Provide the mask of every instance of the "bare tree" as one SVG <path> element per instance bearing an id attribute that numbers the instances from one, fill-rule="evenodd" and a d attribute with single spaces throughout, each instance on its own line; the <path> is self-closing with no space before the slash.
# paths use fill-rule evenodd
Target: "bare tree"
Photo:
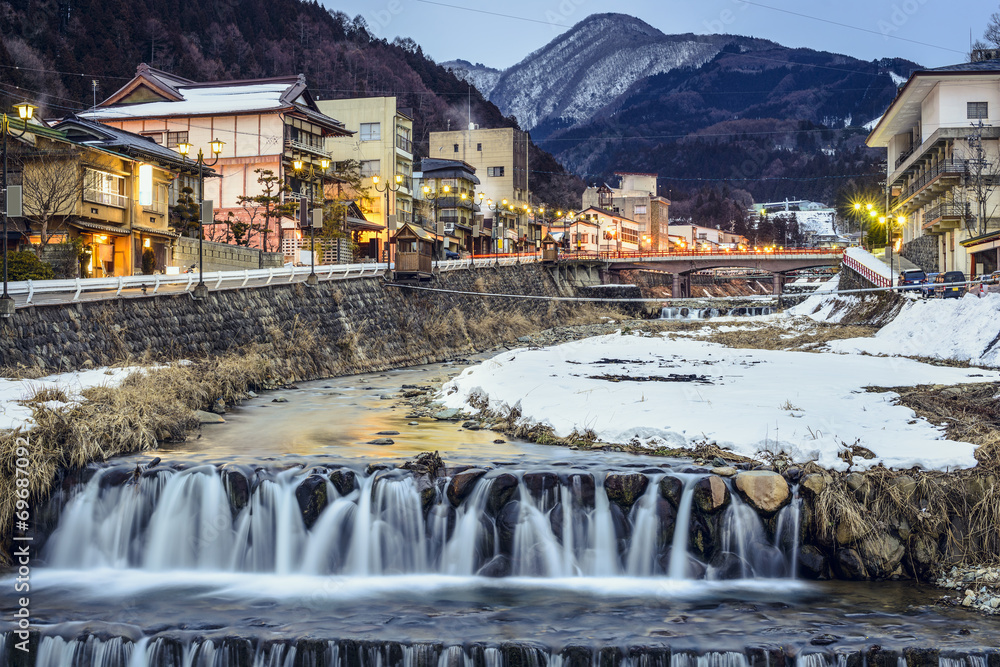
<path id="1" fill-rule="evenodd" d="M 49 147 L 24 150 L 16 158 L 22 167 L 23 207 L 24 217 L 28 224 L 30 232 L 38 235 L 39 240 L 35 247 L 36 254 L 40 259 L 44 249 L 55 237 L 64 235 L 67 230 L 67 225 L 75 216 L 78 204 L 83 198 L 83 182 L 80 165 L 80 149 L 66 144 L 55 144 Z"/>
<path id="2" fill-rule="evenodd" d="M 963 180 L 966 209 L 966 227 L 971 236 L 980 236 L 986 233 L 990 221 L 997 208 L 996 204 L 991 205 L 992 196 L 1000 181 L 1000 161 L 997 154 L 998 147 L 994 145 L 993 150 L 989 150 L 983 139 L 983 122 L 980 120 L 967 137 L 966 168 Z"/>

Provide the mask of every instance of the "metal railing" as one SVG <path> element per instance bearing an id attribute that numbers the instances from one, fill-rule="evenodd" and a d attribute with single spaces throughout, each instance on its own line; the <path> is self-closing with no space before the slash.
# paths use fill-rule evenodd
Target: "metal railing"
<path id="1" fill-rule="evenodd" d="M 411 140 L 397 134 L 396 137 L 396 147 L 397 147 L 408 153 L 413 153 Z"/>
<path id="2" fill-rule="evenodd" d="M 124 195 L 103 191 L 93 188 L 85 188 L 83 197 L 84 201 L 103 205 L 107 205 L 119 208 L 127 208 L 128 198 Z"/>
<path id="3" fill-rule="evenodd" d="M 962 160 L 949 159 L 942 161 L 934 166 L 926 172 L 912 181 L 903 191 L 896 200 L 901 201 L 911 196 L 937 178 L 944 175 L 960 175 L 966 172 L 966 163 Z"/>
<path id="4" fill-rule="evenodd" d="M 924 219 L 924 225 L 925 227 L 942 218 L 947 217 L 965 217 L 966 211 L 965 204 L 947 203 L 936 205 L 925 210 Z"/>
<path id="5" fill-rule="evenodd" d="M 291 139 L 286 139 L 285 144 L 285 150 L 298 150 L 322 157 L 330 158 L 330 153 L 325 150 L 325 147 L 322 143 L 318 145 Z"/>
<path id="6" fill-rule="evenodd" d="M 104 278 L 82 278 L 62 280 L 22 281 L 8 283 L 11 296 L 26 296 L 26 302 L 17 306 L 33 305 L 36 296 L 43 294 L 71 294 L 69 301 L 76 302 L 84 292 L 109 292 L 108 298 L 117 298 L 127 289 L 142 290 L 142 296 L 156 295 L 164 288 L 179 287 L 181 292 L 190 292 L 198 282 L 199 274 L 194 272 L 177 275 L 145 275 Z M 286 266 L 282 268 L 205 272 L 204 280 L 211 290 L 246 287 L 252 282 L 256 286 L 305 281 L 310 272 L 310 266 Z M 369 262 L 365 263 L 317 265 L 315 271 L 321 281 L 343 280 L 378 276 L 393 266 L 384 262 Z M 481 260 L 505 266 L 538 261 L 534 255 L 484 255 L 456 260 L 441 260 L 435 263 L 435 270 L 446 271 L 470 268 Z"/>

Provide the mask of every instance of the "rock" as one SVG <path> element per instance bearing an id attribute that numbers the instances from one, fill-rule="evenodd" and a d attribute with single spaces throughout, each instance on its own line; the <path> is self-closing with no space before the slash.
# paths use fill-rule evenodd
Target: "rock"
<path id="1" fill-rule="evenodd" d="M 513 551 L 515 535 L 520 515 L 520 502 L 516 500 L 512 500 L 503 506 L 498 514 L 496 522 L 499 552 L 509 556 Z"/>
<path id="2" fill-rule="evenodd" d="M 715 467 L 711 468 L 710 472 L 715 475 L 723 477 L 730 477 L 735 476 L 737 472 L 736 468 L 729 466 L 724 466 L 722 467 Z"/>
<path id="3" fill-rule="evenodd" d="M 788 481 L 793 484 L 799 483 L 803 474 L 803 472 L 801 468 L 793 466 L 785 470 L 783 474 Z"/>
<path id="4" fill-rule="evenodd" d="M 961 604 L 964 607 L 970 607 L 975 601 L 975 595 L 970 595 L 968 590 L 966 596 L 963 600 Z"/>
<path id="5" fill-rule="evenodd" d="M 682 480 L 676 477 L 666 476 L 661 479 L 659 486 L 660 495 L 671 503 L 675 508 L 679 506 L 683 490 L 684 484 Z"/>
<path id="6" fill-rule="evenodd" d="M 425 517 L 433 504 L 437 497 L 437 489 L 435 483 L 434 478 L 428 475 L 420 475 L 416 480 L 417 491 L 421 499 L 422 509 Z"/>
<path id="7" fill-rule="evenodd" d="M 487 577 L 492 577 L 496 578 L 509 576 L 510 572 L 510 563 L 508 557 L 501 554 L 494 557 L 480 568 L 476 575 Z"/>
<path id="8" fill-rule="evenodd" d="M 834 567 L 840 578 L 851 580 L 866 580 L 868 575 L 863 562 L 858 552 L 851 548 L 845 548 L 837 550 L 834 562 Z"/>
<path id="9" fill-rule="evenodd" d="M 768 515 L 772 514 L 790 501 L 790 492 L 787 481 L 779 474 L 769 471 L 748 471 L 737 474 L 734 479 L 735 486 L 740 495 L 756 510 Z"/>
<path id="10" fill-rule="evenodd" d="M 846 546 L 851 544 L 862 538 L 865 534 L 868 528 L 862 521 L 850 520 L 842 520 L 837 524 L 835 536 L 837 545 Z"/>
<path id="11" fill-rule="evenodd" d="M 407 425 L 411 426 L 415 426 L 419 425 L 419 422 L 413 421 L 407 423 Z"/>
<path id="12" fill-rule="evenodd" d="M 551 502 L 549 506 L 554 503 L 554 490 L 558 488 L 559 480 L 556 474 L 549 472 L 539 472 L 537 473 L 525 473 L 522 477 L 522 481 L 529 492 L 535 499 L 541 500 L 546 497 L 550 497 Z"/>
<path id="13" fill-rule="evenodd" d="M 814 637 L 810 640 L 810 644 L 820 646 L 826 646 L 834 643 L 840 639 L 840 637 L 829 634 L 822 634 Z"/>
<path id="14" fill-rule="evenodd" d="M 487 510 L 490 514 L 495 516 L 499 510 L 511 500 L 518 492 L 519 481 L 515 476 L 509 473 L 502 473 L 493 479 L 487 503 Z"/>
<path id="15" fill-rule="evenodd" d="M 356 476 L 353 470 L 347 469 L 343 469 L 333 472 L 330 476 L 330 481 L 341 496 L 346 496 L 355 490 L 356 486 Z"/>
<path id="16" fill-rule="evenodd" d="M 854 494 L 858 501 L 864 504 L 868 502 L 871 486 L 866 476 L 859 473 L 850 473 L 845 480 L 847 486 Z"/>
<path id="17" fill-rule="evenodd" d="M 506 441 L 498 438 L 493 440 L 493 444 L 505 444 Z"/>
<path id="18" fill-rule="evenodd" d="M 221 415 L 211 412 L 196 410 L 195 412 L 195 416 L 198 420 L 200 424 L 208 424 L 225 423 L 226 421 Z"/>
<path id="19" fill-rule="evenodd" d="M 395 444 L 391 438 L 379 438 L 367 442 L 367 444 L 383 446 L 386 446 Z"/>
<path id="20" fill-rule="evenodd" d="M 819 496 L 828 484 L 828 480 L 825 475 L 816 473 L 806 475 L 802 478 L 800 488 L 808 494 L 815 497 Z"/>
<path id="21" fill-rule="evenodd" d="M 905 553 L 905 548 L 894 536 L 882 533 L 864 540 L 859 544 L 859 551 L 865 563 L 866 569 L 871 577 L 881 579 L 888 578 L 900 564 Z"/>
<path id="22" fill-rule="evenodd" d="M 567 476 L 566 483 L 570 490 L 573 508 L 592 509 L 595 505 L 595 491 L 596 487 L 594 478 L 591 473 L 574 473 Z"/>
<path id="23" fill-rule="evenodd" d="M 714 513 L 726 506 L 730 500 L 729 489 L 719 476 L 708 476 L 697 481 L 694 488 L 693 500 L 696 507 L 709 514 Z"/>
<path id="24" fill-rule="evenodd" d="M 616 504 L 627 514 L 635 503 L 644 493 L 648 485 L 648 478 L 644 475 L 638 473 L 626 474 L 612 473 L 606 477 L 604 486 L 610 501 Z"/>
<path id="25" fill-rule="evenodd" d="M 211 407 L 211 412 L 212 412 L 218 415 L 222 415 L 226 414 L 226 403 L 221 398 L 217 398 Z"/>
<path id="26" fill-rule="evenodd" d="M 246 393 L 247 398 L 251 399 L 258 398 L 259 395 L 256 392 L 249 390 Z"/>
<path id="27" fill-rule="evenodd" d="M 297 486 L 295 494 L 306 528 L 312 528 L 319 515 L 326 506 L 327 502 L 327 494 L 326 479 L 318 474 L 311 474 Z"/>
<path id="28" fill-rule="evenodd" d="M 805 545 L 800 549 L 798 561 L 801 574 L 813 579 L 824 578 L 827 576 L 827 562 L 825 557 L 819 549 L 811 545 Z"/>
<path id="29" fill-rule="evenodd" d="M 470 494 L 479 478 L 486 474 L 486 470 L 480 469 L 470 469 L 459 473 L 453 476 L 449 482 L 447 489 L 447 496 L 453 507 L 459 507 L 464 499 Z"/>
<path id="30" fill-rule="evenodd" d="M 250 484 L 248 476 L 241 467 L 234 464 L 227 464 L 220 469 L 220 475 L 229 500 L 229 503 L 234 517 L 248 504 L 250 497 Z"/>
<path id="31" fill-rule="evenodd" d="M 434 419 L 443 421 L 456 420 L 459 418 L 460 413 L 460 409 L 447 409 L 435 413 L 433 416 Z"/>
<path id="32" fill-rule="evenodd" d="M 376 435 L 385 436 L 391 436 L 398 435 L 401 433 L 398 431 L 388 430 L 390 431 L 381 431 L 376 433 Z"/>
<path id="33" fill-rule="evenodd" d="M 271 400 L 272 403 L 287 403 L 288 401 L 287 397 L 281 396 L 279 396 Z"/>

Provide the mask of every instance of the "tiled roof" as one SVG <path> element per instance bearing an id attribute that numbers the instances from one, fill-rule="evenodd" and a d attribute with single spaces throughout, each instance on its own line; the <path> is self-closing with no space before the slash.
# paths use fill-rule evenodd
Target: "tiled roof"
<path id="1" fill-rule="evenodd" d="M 71 116 L 57 123 L 54 128 L 63 132 L 71 141 L 124 154 L 133 157 L 139 157 L 152 161 L 157 161 L 177 169 L 191 169 L 191 160 L 185 162 L 183 156 L 171 149 L 161 145 L 149 138 L 76 116 Z M 212 169 L 206 169 L 207 174 Z"/>
<path id="2" fill-rule="evenodd" d="M 979 72 L 1000 71 L 1000 59 L 994 59 L 975 62 L 971 62 L 963 63 L 925 70 L 922 71 L 933 72 Z"/>

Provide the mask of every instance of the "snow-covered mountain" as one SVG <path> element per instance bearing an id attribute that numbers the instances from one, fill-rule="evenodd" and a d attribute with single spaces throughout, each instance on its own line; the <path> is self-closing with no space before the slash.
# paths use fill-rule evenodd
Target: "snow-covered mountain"
<path id="1" fill-rule="evenodd" d="M 529 55 L 517 64 L 503 71 L 460 60 L 441 63 L 459 77 L 471 83 L 506 114 L 516 116 L 522 128 L 533 129 L 547 121 L 567 125 L 588 119 L 597 111 L 614 100 L 638 80 L 680 68 L 698 67 L 713 58 L 726 45 L 738 41 L 742 49 L 748 50 L 759 44 L 773 46 L 771 42 L 727 35 L 667 35 L 638 19 L 627 15 L 610 13 L 591 15 L 545 46 Z"/>

